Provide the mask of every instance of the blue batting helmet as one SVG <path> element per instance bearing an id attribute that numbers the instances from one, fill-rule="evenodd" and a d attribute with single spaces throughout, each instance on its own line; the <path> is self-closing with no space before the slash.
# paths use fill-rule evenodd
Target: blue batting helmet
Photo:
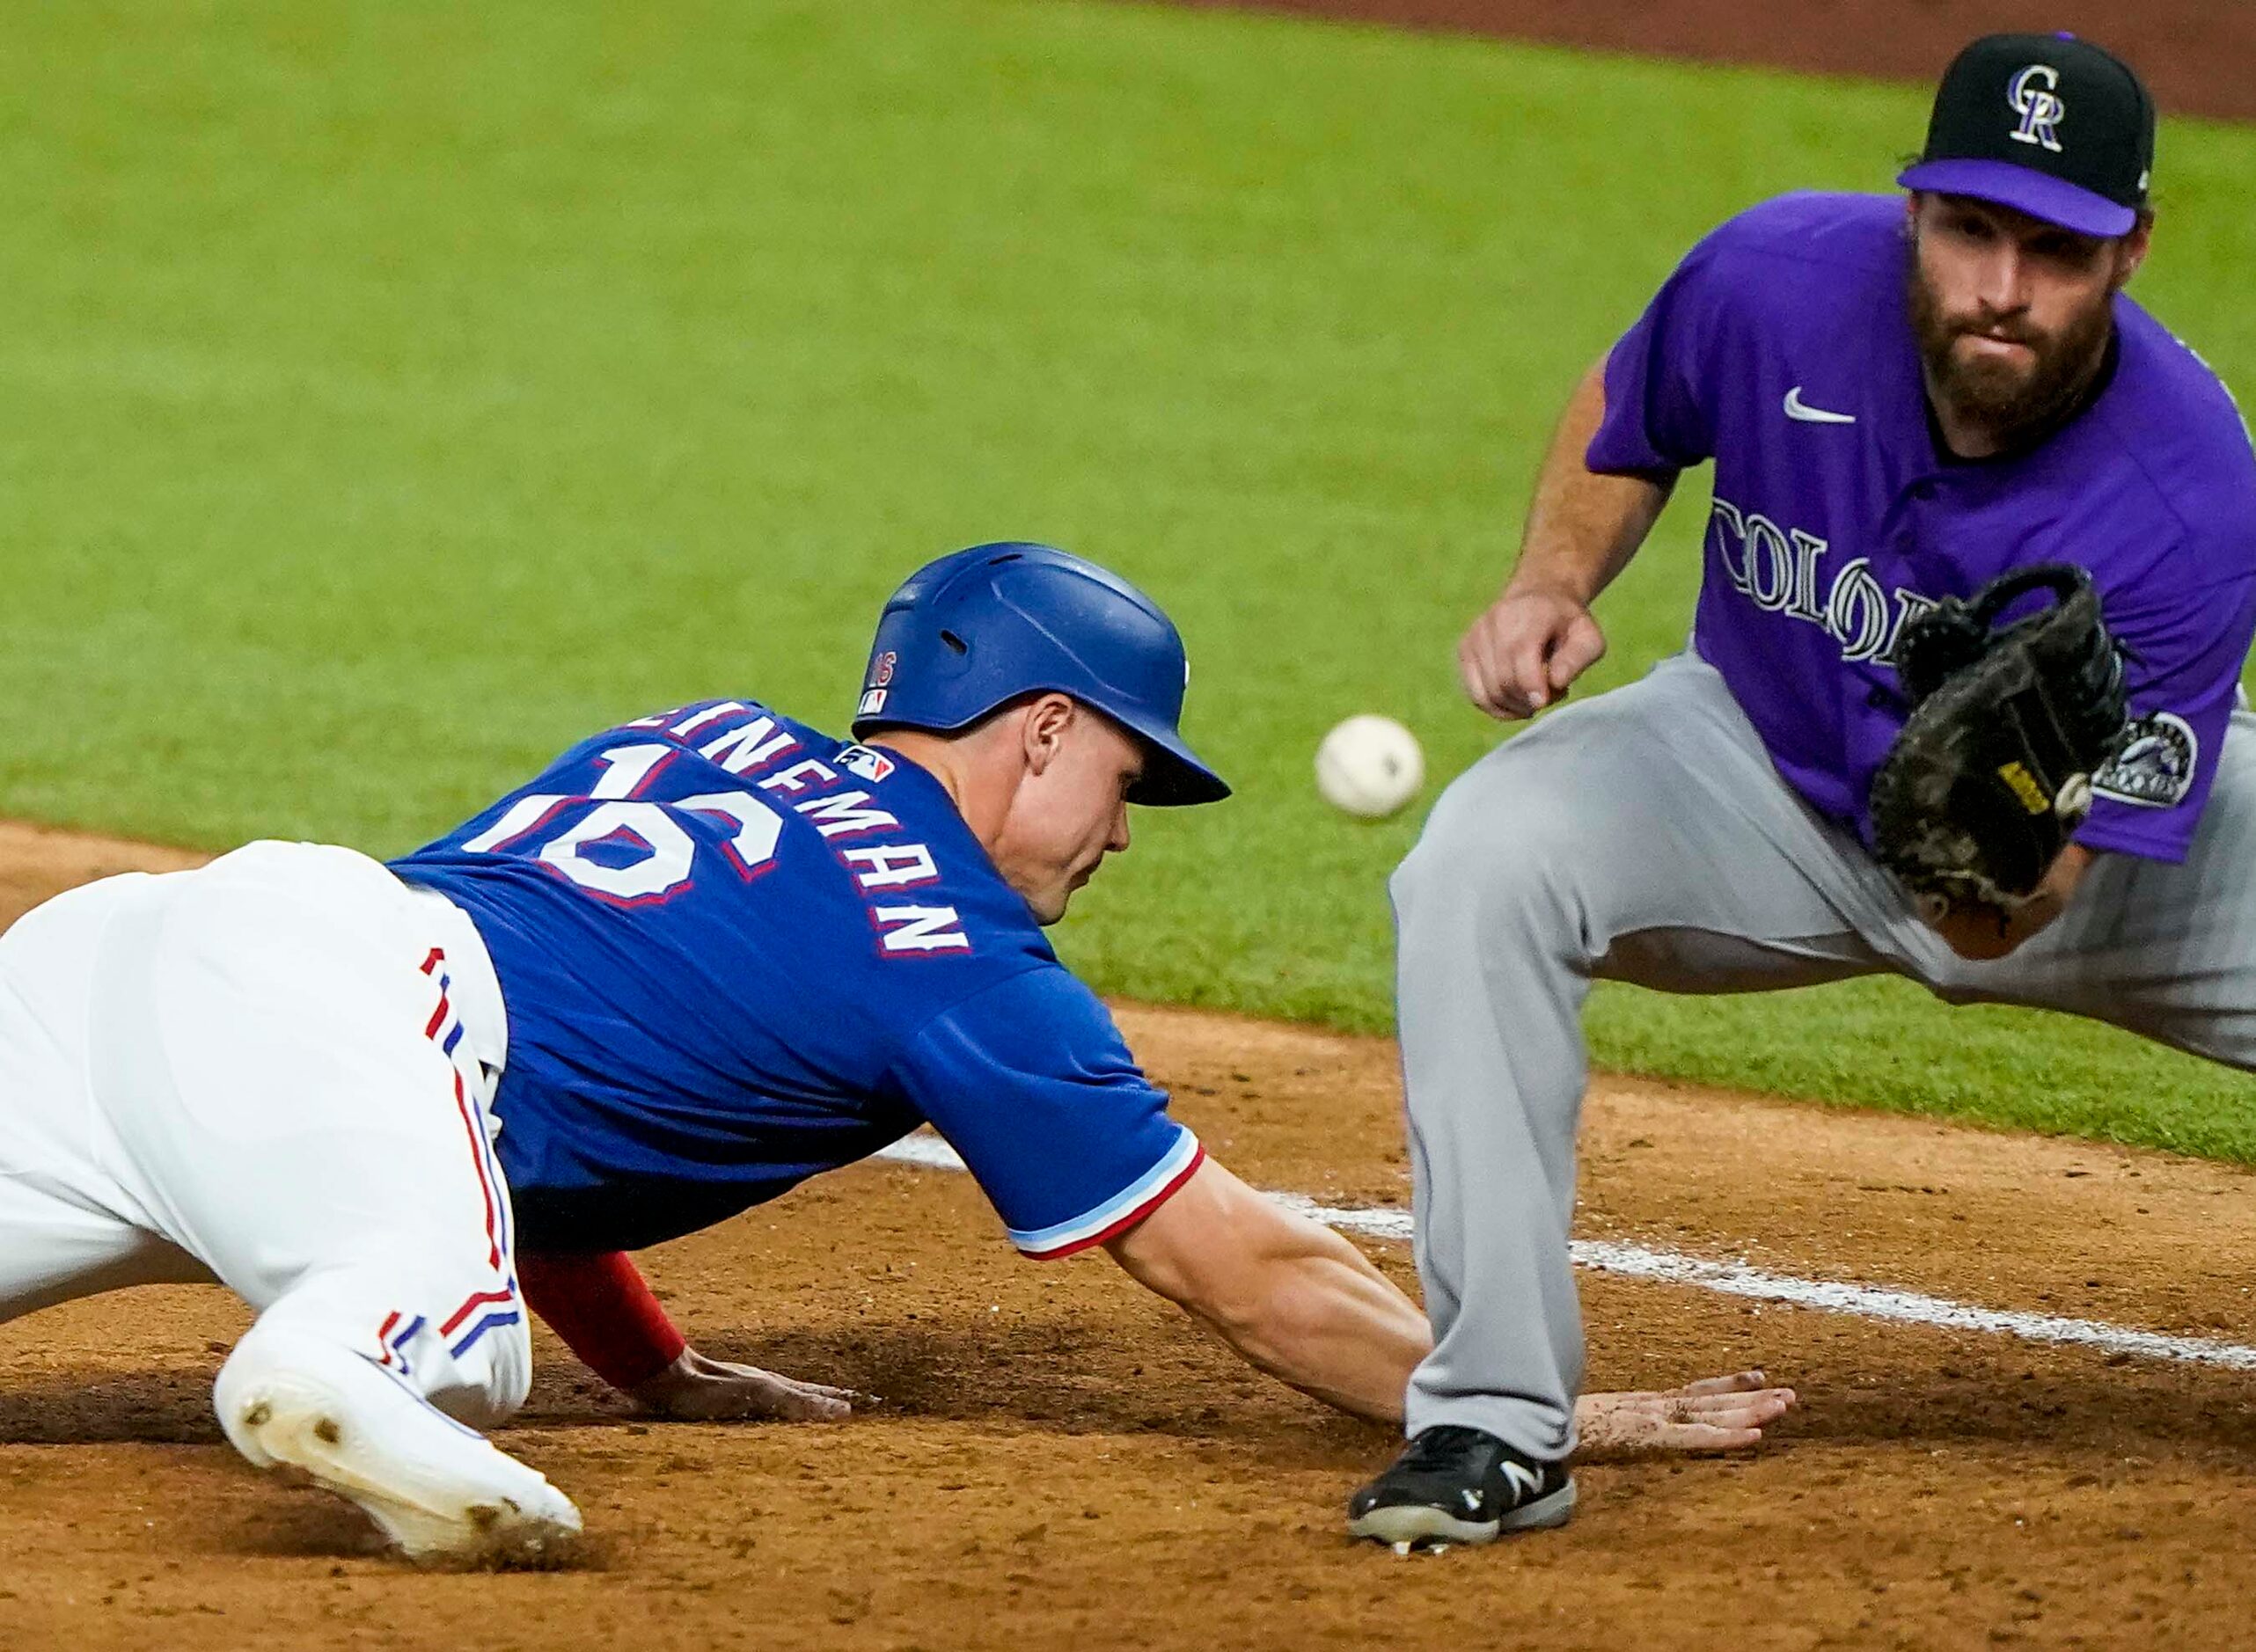
<path id="1" fill-rule="evenodd" d="M 1231 789 L 1188 748 L 1177 726 L 1188 676 L 1187 658 L 1177 630 L 1156 604 L 1128 582 L 1097 565 L 1045 545 L 1007 542 L 977 545 L 939 559 L 912 574 L 888 601 L 878 625 L 853 730 L 857 739 L 890 726 L 953 734 L 1013 701 L 1037 692 L 1060 691 L 1106 715 L 1136 736 L 1146 750 L 1146 767 L 1129 799 L 1149 805 L 1186 805 L 1221 800 Z"/>

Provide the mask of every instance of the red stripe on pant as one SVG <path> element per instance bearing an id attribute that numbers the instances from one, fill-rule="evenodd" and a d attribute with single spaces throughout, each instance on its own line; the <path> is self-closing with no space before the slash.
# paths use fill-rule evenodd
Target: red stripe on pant
<path id="1" fill-rule="evenodd" d="M 508 1303 L 514 1300 L 514 1292 L 507 1289 L 499 1290 L 477 1293 L 469 1297 L 441 1326 L 439 1334 L 442 1338 L 450 1336 L 472 1312 L 481 1306 Z"/>
<path id="2" fill-rule="evenodd" d="M 480 1138 L 480 1127 L 469 1101 L 461 1071 L 455 1068 L 453 1090 L 456 1104 L 465 1129 L 473 1166 L 483 1201 L 485 1230 L 489 1247 L 488 1266 L 499 1269 L 502 1260 L 497 1226 L 499 1199 L 489 1178 Z M 433 1039 L 447 1018 L 450 1006 L 445 989 L 442 986 L 439 1001 L 423 1033 L 427 1039 Z M 421 973 L 434 975 L 444 963 L 443 948 L 433 947 L 421 967 Z"/>
<path id="3" fill-rule="evenodd" d="M 462 1078 L 458 1071 L 454 1078 L 454 1093 L 459 1116 L 464 1123 L 472 1162 L 484 1204 L 485 1229 L 489 1246 L 488 1266 L 498 1269 L 502 1261 L 496 1224 L 497 1205 L 496 1195 L 489 1181 L 480 1144 L 478 1122 L 469 1104 Z"/>

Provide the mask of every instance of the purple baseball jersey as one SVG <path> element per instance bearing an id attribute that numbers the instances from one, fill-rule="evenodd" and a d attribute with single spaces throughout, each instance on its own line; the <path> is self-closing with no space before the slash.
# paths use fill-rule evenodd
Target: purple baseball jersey
<path id="1" fill-rule="evenodd" d="M 1798 194 L 1761 204 L 1712 231 L 1687 256 L 1607 361 L 1605 420 L 1586 453 L 1592 471 L 1666 477 L 1708 458 L 1717 465 L 1693 645 L 1724 676 L 1786 781 L 1823 815 L 1865 836 L 1868 786 L 1906 716 L 1889 654 L 1904 618 L 1945 596 L 1967 596 L 1998 574 L 2037 562 L 2068 561 L 2090 570 L 2126 658 L 2134 739 L 2097 781 L 2098 802 L 2077 839 L 2089 847 L 2173 861 L 2184 858 L 2202 807 L 2256 622 L 2256 451 L 2228 391 L 2198 357 L 2126 296 L 2114 299 L 2117 341 L 2104 386 L 2081 413 L 2034 450 L 1988 461 L 1959 461 L 1940 446 L 1930 422 L 1907 302 L 1911 252 L 1901 197 Z"/>

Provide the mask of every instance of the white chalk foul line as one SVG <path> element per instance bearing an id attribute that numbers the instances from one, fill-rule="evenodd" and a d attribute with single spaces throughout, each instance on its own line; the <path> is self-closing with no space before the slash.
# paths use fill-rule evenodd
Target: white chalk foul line
<path id="1" fill-rule="evenodd" d="M 875 1157 L 923 1167 L 960 1171 L 966 1168 L 962 1158 L 944 1141 L 935 1137 L 920 1133 L 906 1137 L 879 1151 Z"/>
<path id="2" fill-rule="evenodd" d="M 2142 1331 L 2069 1317 L 1988 1309 L 1921 1293 L 1806 1279 L 1636 1245 L 1610 1241 L 1577 1240 L 1570 1247 L 1575 1263 L 1593 1270 L 1674 1284 L 1688 1284 L 1733 1296 L 1891 1321 L 2010 1335 L 2032 1341 L 2085 1346 L 2106 1351 L 2245 1371 L 2256 1370 L 2256 1348 L 2220 1341 Z M 1274 1195 L 1285 1206 L 1346 1231 L 1403 1241 L 1411 1237 L 1411 1216 L 1397 1209 L 1332 1209 L 1300 1195 Z"/>
<path id="3" fill-rule="evenodd" d="M 1639 1246 L 1612 1241 L 1577 1240 L 1570 1247 L 1575 1263 L 1595 1271 L 1704 1289 L 1727 1295 L 1882 1320 L 2013 1336 L 2021 1340 L 2241 1371 L 2256 1371 L 2256 1347 L 2211 1339 L 2171 1335 L 2069 1317 L 1989 1309 L 1921 1293 L 1808 1279 Z M 1411 1216 L 1398 1209 L 1329 1207 L 1299 1194 L 1271 1195 L 1285 1206 L 1341 1230 L 1381 1239 L 1407 1242 L 1412 1235 Z M 963 1160 L 943 1141 L 918 1134 L 883 1150 L 879 1157 L 927 1168 L 963 1170 Z"/>

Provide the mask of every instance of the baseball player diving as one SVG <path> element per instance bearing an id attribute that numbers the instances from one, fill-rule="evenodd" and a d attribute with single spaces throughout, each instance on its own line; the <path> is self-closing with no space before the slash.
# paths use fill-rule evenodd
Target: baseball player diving
<path id="1" fill-rule="evenodd" d="M 1401 1458 L 1350 1500 L 1351 1531 L 1392 1542 L 1478 1541 L 1567 1519 L 1583 1338 L 1567 1251 L 1586 1056 L 1578 1015 L 1593 977 L 1696 993 L 1777 989 L 1893 970 L 1952 1001 L 2013 1001 L 2093 1016 L 2238 1067 L 2256 1067 L 2256 727 L 2236 698 L 2256 618 L 2256 464 L 2247 432 L 2217 376 L 2122 291 L 2149 252 L 2155 113 L 2134 71 L 2095 46 L 2062 35 L 1995 35 L 1969 45 L 1941 79 L 1923 154 L 1900 176 L 1906 197 L 1798 194 L 1756 205 L 1707 236 L 1573 393 L 1539 478 L 1515 571 L 1459 649 L 1470 698 L 1499 718 L 1527 718 L 1560 700 L 1605 647 L 1590 604 L 1637 552 L 1683 470 L 1716 466 L 1691 642 L 1637 683 L 1558 711 L 1483 759 L 1448 789 L 1391 884 L 1398 919 L 1398 991 L 1422 1283 L 1436 1342 L 1410 1382 Z"/>
<path id="2" fill-rule="evenodd" d="M 531 1307 L 605 1378 L 661 1415 L 840 1418 L 851 1395 L 697 1355 L 669 1321 L 625 1253 L 707 1226 L 932 1122 L 961 1153 L 1022 1253 L 1046 1259 L 1102 1245 L 1135 1279 L 1186 1308 L 1256 1366 L 1347 1411 L 1391 1421 L 1428 1339 L 1422 1315 L 1351 1244 L 1251 1191 L 1209 1158 L 1137 1068 L 1102 1004 L 1061 966 L 1042 934 L 1107 855 L 1129 846 L 1128 804 L 1193 805 L 1228 794 L 1178 732 L 1187 662 L 1174 625 L 1141 593 L 1096 566 L 1041 545 L 999 543 L 946 556 L 912 575 L 884 608 L 850 742 L 743 699 L 703 700 L 602 732 L 440 840 L 386 866 L 341 847 L 260 842 L 189 873 L 112 878 L 55 898 L 0 938 L 0 1318 L 134 1283 L 217 1280 L 257 1312 L 218 1375 L 214 1402 L 227 1436 L 254 1466 L 290 1467 L 355 1502 L 410 1556 L 477 1559 L 535 1555 L 580 1528 L 568 1497 L 484 1437 L 528 1393 Z M 1747 1373 L 1666 1393 L 1593 1397 L 1585 1423 L 1617 1442 L 1689 1451 L 1747 1444 L 1788 1400 Z"/>

